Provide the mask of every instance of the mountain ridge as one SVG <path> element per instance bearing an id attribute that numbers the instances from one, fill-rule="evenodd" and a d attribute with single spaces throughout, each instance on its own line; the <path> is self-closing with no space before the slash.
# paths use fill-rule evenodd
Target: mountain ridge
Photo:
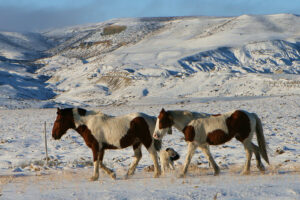
<path id="1" fill-rule="evenodd" d="M 33 70 L 33 74 L 26 74 L 41 84 L 40 90 L 51 93 L 46 105 L 67 104 L 72 105 L 97 106 L 135 102 L 157 97 L 180 99 L 194 94 L 199 97 L 219 96 L 252 95 L 274 95 L 278 89 L 281 94 L 288 94 L 299 91 L 296 87 L 290 92 L 279 88 L 275 89 L 266 83 L 280 77 L 288 81 L 298 81 L 300 72 L 300 17 L 292 14 L 279 14 L 275 15 L 245 15 L 233 17 L 211 17 L 203 16 L 111 19 L 105 22 L 58 29 L 34 34 L 6 33 L 8 35 L 16 35 L 16 39 L 10 39 L 13 42 L 0 40 L 0 62 L 1 70 L 7 70 L 8 66 L 16 65 L 14 73 L 21 73 L 25 65 L 17 62 L 7 62 L 31 57 L 26 55 L 34 55 L 32 63 L 26 64 L 39 66 L 37 70 Z M 252 74 L 256 74 L 262 86 L 249 82 L 244 92 L 238 92 L 232 88 L 233 84 L 237 86 L 244 80 L 253 78 Z M 217 89 L 212 76 L 216 76 L 224 82 Z M 33 90 L 31 98 L 44 101 L 39 94 L 35 95 Z M 230 77 L 241 77 L 234 83 L 229 83 Z M 196 81 L 195 77 L 205 77 L 207 81 Z M 14 88 L 15 95 L 9 97 L 15 100 L 19 90 Z M 8 100 L 3 97 L 2 104 L 5 108 Z M 31 43 L 30 49 L 20 48 Z M 10 85 L 6 80 L 0 87 Z M 200 88 L 206 88 L 207 92 L 199 92 Z M 253 92 L 249 92 L 249 88 L 253 88 Z M 189 85 L 189 89 L 182 86 Z"/>

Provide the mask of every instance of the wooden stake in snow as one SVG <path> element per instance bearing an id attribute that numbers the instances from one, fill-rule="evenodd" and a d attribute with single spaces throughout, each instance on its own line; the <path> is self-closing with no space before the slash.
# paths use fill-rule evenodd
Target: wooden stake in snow
<path id="1" fill-rule="evenodd" d="M 46 163 L 48 166 L 48 157 L 47 144 L 46 128 L 46 120 L 44 123 L 44 133 L 45 145 L 46 159 Z"/>

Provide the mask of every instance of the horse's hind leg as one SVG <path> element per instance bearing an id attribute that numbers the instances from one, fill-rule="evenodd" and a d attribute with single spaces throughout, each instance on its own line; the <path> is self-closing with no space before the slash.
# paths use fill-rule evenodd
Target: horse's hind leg
<path id="1" fill-rule="evenodd" d="M 126 175 L 126 177 L 127 177 L 134 174 L 136 168 L 139 162 L 142 157 L 141 146 L 140 142 L 139 144 L 133 145 L 134 155 L 134 160 L 131 164 Z"/>
<path id="2" fill-rule="evenodd" d="M 179 177 L 181 178 L 184 177 L 187 172 L 189 165 L 193 155 L 194 155 L 195 150 L 197 147 L 197 145 L 192 142 L 189 142 L 188 145 L 188 150 L 187 155 L 186 157 L 184 166 L 182 171 L 180 175 L 179 173 Z"/>
<path id="3" fill-rule="evenodd" d="M 108 175 L 110 175 L 112 179 L 116 179 L 116 176 L 114 172 L 112 172 L 114 171 L 108 168 L 103 164 L 104 150 L 102 150 L 104 149 L 100 150 L 99 155 L 99 160 L 100 168 L 105 171 Z"/>
<path id="4" fill-rule="evenodd" d="M 251 140 L 249 140 L 249 138 L 245 140 L 244 139 L 243 143 L 246 153 L 246 161 L 242 174 L 246 175 L 249 174 L 250 174 L 251 158 L 252 158 L 253 148 Z"/>
<path id="5" fill-rule="evenodd" d="M 215 176 L 219 174 L 220 173 L 220 169 L 218 165 L 216 163 L 214 159 L 211 154 L 210 149 L 209 151 L 209 146 L 207 145 L 201 145 L 200 147 L 203 152 L 208 160 L 209 160 L 209 162 L 212 166 L 214 170 L 214 174 Z"/>
<path id="6" fill-rule="evenodd" d="M 259 147 L 251 142 L 254 153 L 256 157 L 257 164 L 257 168 L 262 172 L 266 171 L 265 170 L 265 168 L 262 162 L 261 163 L 261 158 L 259 150 Z"/>

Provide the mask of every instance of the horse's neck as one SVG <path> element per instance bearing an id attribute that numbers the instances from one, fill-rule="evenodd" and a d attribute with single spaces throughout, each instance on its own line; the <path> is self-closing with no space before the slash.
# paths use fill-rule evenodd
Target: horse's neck
<path id="1" fill-rule="evenodd" d="M 99 119 L 97 120 L 107 121 L 105 120 L 115 117 L 113 116 L 107 115 L 103 113 L 99 112 L 92 111 L 88 111 L 86 115 L 85 116 L 75 115 L 74 119 L 76 127 L 79 127 L 81 125 L 87 125 L 88 121 L 92 119 L 90 118 L 94 118 L 96 117 Z"/>
<path id="2" fill-rule="evenodd" d="M 171 115 L 173 116 L 174 126 L 176 128 L 180 131 L 181 131 L 193 120 L 199 118 L 204 118 L 210 116 L 209 114 L 203 113 L 194 112 L 186 111 L 171 111 Z"/>
<path id="3" fill-rule="evenodd" d="M 171 112 L 170 112 L 172 117 L 173 117 L 174 124 L 173 126 L 180 131 L 182 131 L 187 124 L 192 120 L 194 119 L 194 117 L 192 113 L 191 112 L 183 111 L 173 111 Z"/>
<path id="4" fill-rule="evenodd" d="M 99 116 L 102 120 L 106 120 L 109 119 L 116 117 L 114 116 L 108 115 L 103 113 L 99 113 L 96 115 L 100 115 Z"/>

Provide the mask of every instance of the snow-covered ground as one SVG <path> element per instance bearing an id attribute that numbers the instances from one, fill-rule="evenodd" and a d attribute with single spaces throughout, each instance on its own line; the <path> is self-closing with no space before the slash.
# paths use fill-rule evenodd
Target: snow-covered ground
<path id="1" fill-rule="evenodd" d="M 91 182 L 87 181 L 87 170 L 80 170 L 64 172 L 40 176 L 9 178 L 6 179 L 7 184 L 3 187 L 2 194 L 2 198 L 7 200 L 32 199 L 105 199 L 132 199 L 136 200 L 145 199 L 156 199 L 160 200 L 167 199 L 225 199 L 229 200 L 234 199 L 263 199 L 267 200 L 272 199 L 283 199 L 288 200 L 295 199 L 299 199 L 299 174 L 291 173 L 246 176 L 240 176 L 236 173 L 231 173 L 223 174 L 218 177 L 194 174 L 185 179 L 177 179 L 172 175 L 157 179 L 152 178 L 149 174 L 142 173 L 135 175 L 131 180 L 112 180 L 105 176 L 101 181 L 95 182 Z"/>
<path id="2" fill-rule="evenodd" d="M 176 165 L 176 172 L 172 172 L 158 179 L 152 178 L 153 173 L 146 170 L 152 163 L 147 151 L 143 148 L 143 156 L 135 174 L 127 180 L 122 180 L 132 159 L 133 152 L 131 148 L 107 151 L 104 160 L 107 165 L 115 170 L 117 174 L 117 180 L 113 181 L 105 174 L 101 172 L 99 181 L 89 183 L 88 178 L 92 173 L 92 154 L 79 134 L 70 130 L 60 141 L 56 141 L 51 138 L 51 128 L 56 116 L 54 109 L 0 110 L 0 131 L 0 146 L 1 194 L 4 199 L 89 199 L 93 198 L 110 199 L 260 199 L 300 199 L 300 193 L 300 162 L 299 130 L 300 106 L 299 95 L 289 95 L 288 96 L 213 98 L 209 99 L 191 98 L 174 104 L 168 99 L 161 99 L 162 105 L 157 101 L 141 102 L 141 104 L 99 107 L 103 112 L 118 115 L 138 111 L 153 115 L 157 115 L 162 107 L 166 109 L 184 109 L 212 113 L 220 113 L 236 109 L 244 109 L 258 114 L 263 121 L 264 131 L 269 148 L 270 165 L 265 174 L 260 174 L 255 166 L 255 158 L 252 159 L 251 175 L 247 176 L 240 175 L 245 159 L 244 147 L 235 139 L 221 146 L 211 146 L 211 150 L 222 171 L 218 177 L 213 177 L 213 172 L 204 156 L 199 149 L 194 155 L 188 176 L 182 180 L 176 176 L 184 161 L 186 150 L 186 143 L 183 139 L 183 135 L 176 130 L 173 131 L 173 135 L 164 137 L 163 148 L 172 147 L 182 155 Z M 51 159 L 49 168 L 45 166 L 45 156 L 43 132 L 45 120 L 47 125 L 48 152 Z"/>

